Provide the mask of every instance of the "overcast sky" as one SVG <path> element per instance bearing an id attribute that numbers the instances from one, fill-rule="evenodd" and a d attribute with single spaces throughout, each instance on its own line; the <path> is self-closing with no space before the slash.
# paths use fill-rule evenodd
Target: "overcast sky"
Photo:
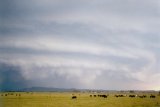
<path id="1" fill-rule="evenodd" d="M 159 32 L 160 24 L 160 0 L 0 0 L 0 75 L 0 84 L 1 88 L 19 88 L 37 86 L 47 87 L 70 88 L 106 89 L 124 90 L 137 89 L 145 90 L 147 89 L 160 90 L 160 30 Z"/>

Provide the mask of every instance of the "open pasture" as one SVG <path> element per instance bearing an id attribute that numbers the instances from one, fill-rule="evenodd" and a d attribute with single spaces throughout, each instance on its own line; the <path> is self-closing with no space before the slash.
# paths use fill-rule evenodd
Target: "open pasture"
<path id="1" fill-rule="evenodd" d="M 102 93 L 108 95 L 107 98 L 101 97 L 98 96 L 98 94 L 84 93 L 79 93 L 63 92 L 59 93 L 55 92 L 15 92 L 13 93 L 0 93 L 0 106 L 5 107 L 160 107 L 160 96 L 156 95 L 158 94 L 154 94 L 155 96 L 155 98 L 150 98 L 150 95 L 152 94 L 144 94 L 147 96 L 143 98 L 142 97 L 138 97 L 143 95 L 143 93 L 141 93 L 138 95 L 134 97 L 129 97 L 129 94 L 128 94 L 122 97 L 119 93 L 120 98 L 115 96 L 119 94 L 112 93 L 108 94 L 104 93 Z M 73 98 L 72 100 L 72 96 L 76 96 L 76 98 Z"/>

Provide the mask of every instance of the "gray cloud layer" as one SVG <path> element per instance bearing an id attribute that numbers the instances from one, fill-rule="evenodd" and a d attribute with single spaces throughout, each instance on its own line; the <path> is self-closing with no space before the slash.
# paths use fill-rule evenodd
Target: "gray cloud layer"
<path id="1" fill-rule="evenodd" d="M 0 12 L 0 35 L 0 57 L 1 67 L 3 68 L 5 64 L 9 66 L 15 66 L 21 69 L 19 71 L 24 80 L 30 81 L 30 86 L 37 86 L 77 88 L 121 89 L 160 89 L 160 75 L 159 70 L 160 60 L 160 35 L 159 31 L 160 23 L 160 1 L 156 0 L 152 1 L 148 0 L 120 0 L 122 1 L 116 0 L 91 0 L 93 1 L 85 0 L 67 0 L 69 1 L 61 0 L 30 0 L 26 1 L 16 0 L 7 0 L 1 1 Z M 0 82 L 3 87 L 6 80 L 1 80 Z M 15 73 L 11 73 L 9 78 L 13 77 Z M 1 72 L 6 72 L 2 68 Z M 17 87 L 19 83 L 16 84 L 15 87 Z M 12 70 L 8 71 L 12 72 Z"/>

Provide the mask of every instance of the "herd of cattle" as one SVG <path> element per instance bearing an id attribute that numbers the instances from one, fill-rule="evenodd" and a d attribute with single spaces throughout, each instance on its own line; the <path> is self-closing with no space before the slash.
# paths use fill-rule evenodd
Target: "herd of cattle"
<path id="1" fill-rule="evenodd" d="M 17 96 L 21 96 L 21 94 L 17 93 L 16 94 L 12 93 L 4 93 L 6 94 L 1 94 L 1 96 L 13 96 L 13 95 Z"/>
<path id="2" fill-rule="evenodd" d="M 126 97 L 135 98 L 133 97 L 145 98 L 149 97 L 150 98 L 157 98 L 155 97 L 157 96 L 152 94 L 147 96 L 148 95 L 137 95 L 133 94 L 129 95 L 123 94 L 125 95 L 121 94 L 117 94 L 113 96 L 117 98 L 120 97 Z M 92 94 L 94 95 L 89 95 L 89 97 L 99 97 L 106 98 L 110 95 L 109 94 L 105 95 L 107 94 L 97 94 L 99 95 Z M 1 94 L 1 96 L 14 96 L 12 95 L 17 96 L 21 96 L 21 94 L 19 93 L 3 93 L 5 94 Z M 77 96 L 73 94 L 72 95 L 72 99 L 77 99 Z M 80 94 L 79 95 L 80 97 Z"/>
<path id="3" fill-rule="evenodd" d="M 106 98 L 110 95 L 106 95 L 105 94 L 101 95 L 90 95 L 90 97 L 94 96 L 92 97 L 98 97 L 96 96 Z"/>
<path id="4" fill-rule="evenodd" d="M 117 98 L 120 97 L 127 97 L 127 96 L 131 98 L 137 97 L 142 98 L 147 98 L 147 97 L 147 95 L 133 95 L 135 94 L 131 95 L 125 95 L 127 94 L 123 95 L 121 94 L 117 94 L 113 96 Z M 110 95 L 104 95 L 106 94 L 98 95 L 100 94 L 96 95 L 89 95 L 89 97 L 99 97 L 106 98 Z M 152 94 L 148 96 L 150 98 L 157 98 L 155 97 L 157 96 Z M 72 99 L 77 99 L 77 96 L 74 95 L 73 97 L 72 95 Z"/>

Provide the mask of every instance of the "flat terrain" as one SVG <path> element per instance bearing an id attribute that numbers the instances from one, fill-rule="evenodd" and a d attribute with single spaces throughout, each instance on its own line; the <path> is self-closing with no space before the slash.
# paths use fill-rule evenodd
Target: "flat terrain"
<path id="1" fill-rule="evenodd" d="M 8 93 L 10 94 L 4 93 L 0 93 L 0 107 L 160 107 L 160 96 L 159 96 L 156 94 L 155 93 L 156 98 L 150 98 L 150 94 L 145 94 L 148 96 L 145 98 L 138 98 L 140 97 L 131 98 L 130 99 L 129 94 L 125 97 L 118 97 L 118 98 L 114 96 L 116 94 L 108 94 L 110 95 L 106 98 L 98 97 L 99 96 L 94 97 L 90 97 L 91 93 L 70 93 L 64 92 L 60 93 L 50 92 L 15 92 L 13 93 Z M 77 96 L 77 99 L 72 99 L 73 94 L 74 95 Z M 142 94 L 141 92 L 140 94 Z M 96 95 L 98 95 L 97 93 Z"/>

